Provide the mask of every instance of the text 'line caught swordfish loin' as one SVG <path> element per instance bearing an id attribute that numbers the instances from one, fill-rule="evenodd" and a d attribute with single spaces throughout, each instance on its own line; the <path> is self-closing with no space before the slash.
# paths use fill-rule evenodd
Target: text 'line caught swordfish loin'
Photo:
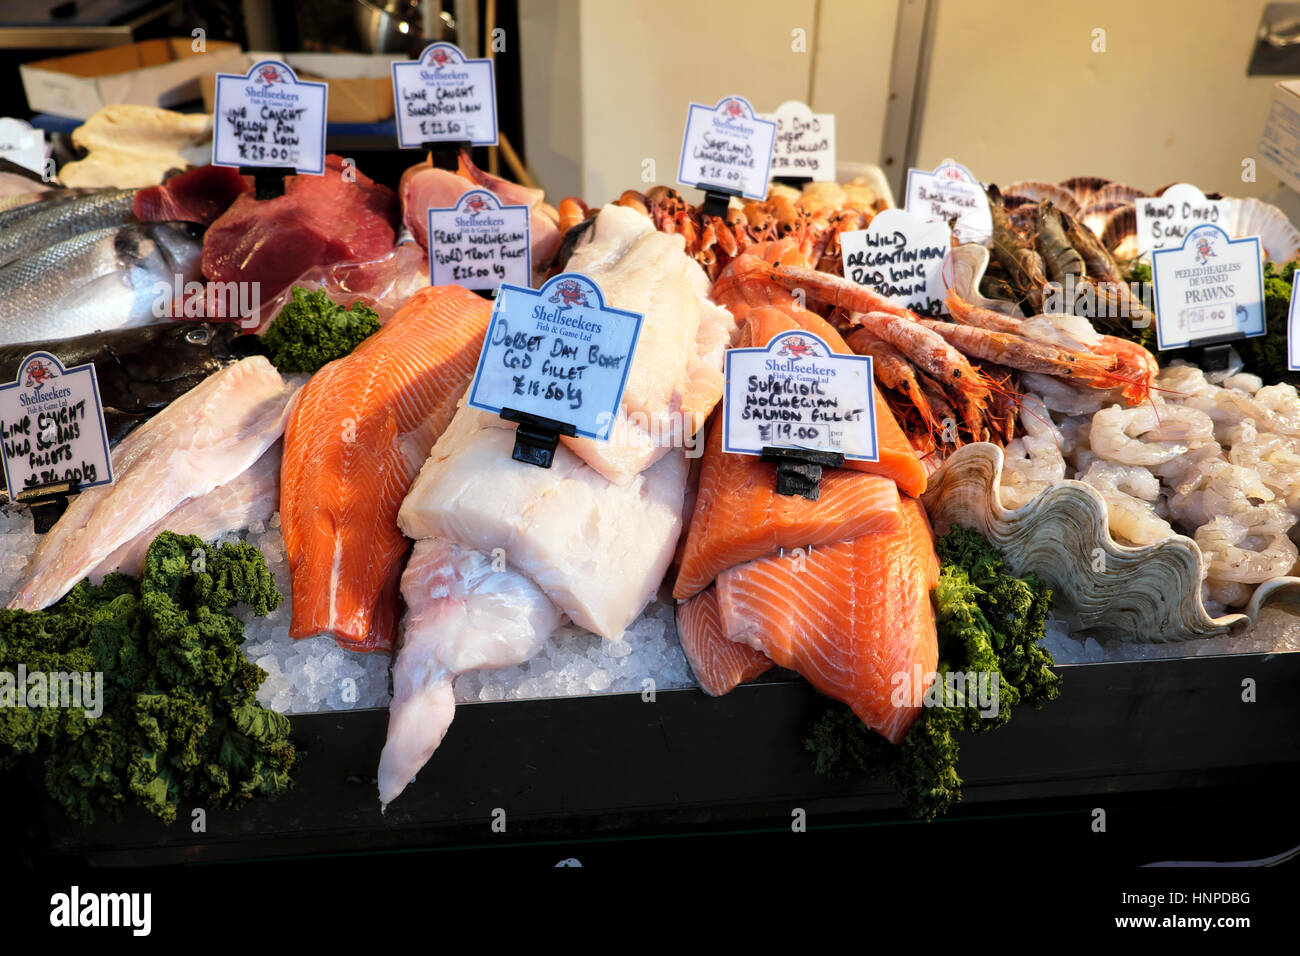
<path id="1" fill-rule="evenodd" d="M 564 437 L 548 470 L 512 460 L 514 425 L 464 404 L 437 443 L 401 507 L 399 525 L 417 543 L 401 583 L 408 612 L 396 665 L 388 737 L 379 764 L 379 797 L 385 807 L 397 797 L 438 747 L 454 716 L 453 680 L 467 670 L 507 667 L 530 659 L 565 618 L 609 640 L 618 639 L 656 593 L 672 560 L 682 530 L 688 475 L 684 444 L 721 398 L 723 356 L 736 331 L 732 315 L 709 300 L 707 277 L 685 253 L 683 239 L 657 232 L 647 216 L 630 209 L 607 205 L 570 258 L 566 270 L 584 274 L 598 284 L 608 305 L 645 316 L 623 399 L 609 442 Z"/>

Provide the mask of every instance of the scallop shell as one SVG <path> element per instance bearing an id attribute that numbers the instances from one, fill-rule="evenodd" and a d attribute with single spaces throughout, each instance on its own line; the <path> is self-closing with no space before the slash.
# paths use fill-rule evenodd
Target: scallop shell
<path id="1" fill-rule="evenodd" d="M 1075 198 L 1081 208 L 1085 207 L 1097 192 L 1112 182 L 1107 179 L 1099 177 L 1080 176 L 1071 178 L 1060 183 L 1060 187 L 1070 192 Z"/>
<path id="2" fill-rule="evenodd" d="M 1148 194 L 1133 187 L 1120 183 L 1112 182 L 1103 187 L 1090 198 L 1089 205 L 1108 203 L 1116 203 L 1133 204 L 1137 198 L 1146 197 Z"/>
<path id="3" fill-rule="evenodd" d="M 1234 198 L 1227 201 L 1232 205 L 1227 230 L 1232 238 L 1259 236 L 1266 261 L 1285 262 L 1295 257 L 1300 250 L 1300 233 L 1280 208 L 1253 198 L 1238 199 Z"/>
<path id="4" fill-rule="evenodd" d="M 1300 605 L 1300 577 L 1280 577 L 1259 585 L 1244 612 L 1210 617 L 1201 598 L 1204 558 L 1193 540 L 1178 535 L 1149 546 L 1133 547 L 1117 543 L 1109 534 L 1106 507 L 1098 492 L 1081 482 L 1065 479 L 1018 510 L 1004 509 L 997 494 L 1004 461 L 1003 451 L 991 443 L 976 443 L 957 449 L 934 474 L 923 499 L 937 535 L 955 523 L 976 529 L 1004 553 L 1009 566 L 1017 575 L 1031 572 L 1050 585 L 1080 618 L 1086 630 L 1135 642 L 1177 642 L 1235 632 L 1251 624 L 1266 604 Z"/>
<path id="5" fill-rule="evenodd" d="M 1137 246 L 1136 208 L 1130 205 L 1118 208 L 1108 217 L 1100 237 L 1103 244 L 1115 259 L 1126 260 L 1136 258 L 1140 251 Z"/>
<path id="6" fill-rule="evenodd" d="M 1078 218 L 1081 214 L 1081 206 L 1071 191 L 1055 184 L 1042 181 L 1022 181 L 1011 185 L 1001 191 L 1004 197 L 1021 197 L 1036 202 L 1046 199 L 1050 201 L 1057 207 L 1068 213 L 1071 217 Z"/>
<path id="7" fill-rule="evenodd" d="M 1107 221 L 1117 210 L 1126 208 L 1136 209 L 1132 203 L 1112 201 L 1095 202 L 1085 207 L 1080 222 L 1100 239 Z"/>

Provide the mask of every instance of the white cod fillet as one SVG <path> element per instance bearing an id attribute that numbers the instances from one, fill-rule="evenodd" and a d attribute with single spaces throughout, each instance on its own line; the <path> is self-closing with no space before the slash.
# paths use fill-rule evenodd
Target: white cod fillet
<path id="1" fill-rule="evenodd" d="M 265 357 L 255 355 L 215 373 L 132 432 L 112 452 L 115 484 L 93 488 L 77 496 L 64 515 L 44 538 L 28 563 L 26 581 L 8 606 L 35 611 L 55 602 L 115 551 L 155 525 L 183 502 L 205 495 L 245 472 L 281 437 L 297 387 L 286 382 Z"/>
<path id="2" fill-rule="evenodd" d="M 390 722 L 378 772 L 379 797 L 383 806 L 394 800 L 429 758 L 440 743 L 454 716 L 453 680 L 457 674 L 474 669 L 493 669 L 511 666 L 534 656 L 564 617 L 540 589 L 525 576 L 501 565 L 490 556 L 437 537 L 418 540 L 403 574 L 401 587 L 410 608 L 404 622 L 404 640 L 393 670 L 393 696 L 390 706 Z"/>
<path id="3" fill-rule="evenodd" d="M 439 745 L 453 716 L 452 679 L 463 670 L 513 666 L 534 656 L 564 617 L 609 639 L 619 636 L 644 608 L 663 579 L 681 531 L 687 469 L 684 453 L 676 448 L 624 485 L 614 484 L 561 445 L 549 470 L 511 460 L 515 429 L 497 417 L 463 405 L 434 448 L 398 512 L 399 528 L 419 541 L 401 582 L 408 610 L 395 668 L 388 737 L 379 763 L 380 800 L 385 805 L 396 797 Z"/>
<path id="4" fill-rule="evenodd" d="M 268 520 L 278 508 L 282 443 L 278 441 L 249 468 L 228 482 L 204 495 L 183 502 L 151 527 L 124 544 L 102 561 L 89 575 L 93 584 L 99 584 L 105 575 L 117 571 L 137 578 L 142 575 L 148 547 L 161 532 L 169 531 L 182 535 L 194 535 L 209 543 L 227 532 L 245 529 L 255 522 Z"/>
<path id="5" fill-rule="evenodd" d="M 736 323 L 728 311 L 708 300 L 709 281 L 701 266 L 684 252 L 684 237 L 657 232 L 648 217 L 627 207 L 607 205 L 600 211 L 585 243 L 576 248 L 565 270 L 583 273 L 597 282 L 608 305 L 643 314 L 644 319 L 628 376 L 620 413 L 607 443 L 581 437 L 563 437 L 562 441 L 605 477 L 622 485 L 698 430 L 723 394 L 723 353 L 736 336 Z"/>

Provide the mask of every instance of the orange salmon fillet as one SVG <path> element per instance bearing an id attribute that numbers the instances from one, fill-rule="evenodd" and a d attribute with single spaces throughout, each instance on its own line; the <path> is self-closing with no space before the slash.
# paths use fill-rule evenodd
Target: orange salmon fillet
<path id="1" fill-rule="evenodd" d="M 711 696 L 722 696 L 741 684 L 767 671 L 773 663 L 766 655 L 744 644 L 731 641 L 723 633 L 716 592 L 712 587 L 678 606 L 676 616 L 681 645 L 702 689 Z"/>
<path id="2" fill-rule="evenodd" d="M 306 385 L 286 427 L 281 477 L 282 527 L 292 580 L 291 637 L 301 638 L 327 632 L 349 649 L 392 651 L 398 615 L 397 591 L 402 563 L 411 543 L 397 528 L 397 512 L 411 484 L 472 378 L 491 312 L 491 304 L 460 286 L 422 288 L 380 329 L 348 356 L 325 365 Z"/>
<path id="3" fill-rule="evenodd" d="M 902 526 L 898 531 L 864 535 L 800 555 L 772 556 L 727 570 L 717 579 L 717 600 L 724 636 L 762 653 L 778 665 L 796 670 L 821 692 L 850 706 L 864 723 L 898 745 L 920 712 L 919 704 L 938 663 L 937 632 L 929 593 L 938 582 L 939 564 L 930 527 L 921 503 L 911 498 L 902 499 Z"/>
<path id="4" fill-rule="evenodd" d="M 818 501 L 776 493 L 776 464 L 762 462 L 756 457 L 722 452 L 722 423 L 715 420 L 707 438 L 696 499 L 673 593 L 679 601 L 703 591 L 725 569 L 788 548 L 828 544 L 869 533 L 895 530 L 901 526 L 898 489 L 886 478 L 836 468 L 824 470 Z"/>

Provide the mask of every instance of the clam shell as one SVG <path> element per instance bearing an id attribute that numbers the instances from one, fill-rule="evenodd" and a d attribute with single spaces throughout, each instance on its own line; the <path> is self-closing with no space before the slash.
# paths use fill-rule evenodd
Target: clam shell
<path id="1" fill-rule="evenodd" d="M 1058 208 L 1066 212 L 1073 218 L 1079 218 L 1082 212 L 1081 205 L 1070 190 L 1049 182 L 1032 180 L 1014 183 L 1001 191 L 1004 197 L 1021 197 L 1036 202 L 1047 199 Z"/>
<path id="2" fill-rule="evenodd" d="M 990 253 L 987 247 L 977 243 L 963 243 L 953 247 L 951 254 L 954 270 L 953 287 L 962 298 L 976 307 L 985 308 L 1012 317 L 1024 317 L 1015 303 L 1003 300 L 986 298 L 980 292 L 980 285 L 990 261 Z"/>
<path id="3" fill-rule="evenodd" d="M 1119 544 L 1109 535 L 1106 507 L 1098 492 L 1079 481 L 1065 480 L 1047 490 L 1021 509 L 1004 509 L 997 494 L 1004 458 L 1001 448 L 986 442 L 959 447 L 934 474 L 923 499 L 937 535 L 955 523 L 976 529 L 1004 553 L 1009 567 L 1017 574 L 1033 573 L 1052 587 L 1081 619 L 1086 630 L 1135 642 L 1177 642 L 1236 632 L 1252 623 L 1264 606 L 1275 603 L 1300 607 L 1300 578 L 1281 577 L 1259 585 L 1244 612 L 1211 618 L 1201 599 L 1204 558 L 1193 540 L 1178 535 L 1149 546 L 1133 547 Z"/>
<path id="4" fill-rule="evenodd" d="M 1258 236 L 1263 247 L 1264 258 L 1268 261 L 1285 262 L 1295 257 L 1300 250 L 1300 233 L 1280 208 L 1253 198 L 1238 199 L 1234 198 L 1227 201 L 1232 205 L 1227 230 L 1231 237 Z"/>

